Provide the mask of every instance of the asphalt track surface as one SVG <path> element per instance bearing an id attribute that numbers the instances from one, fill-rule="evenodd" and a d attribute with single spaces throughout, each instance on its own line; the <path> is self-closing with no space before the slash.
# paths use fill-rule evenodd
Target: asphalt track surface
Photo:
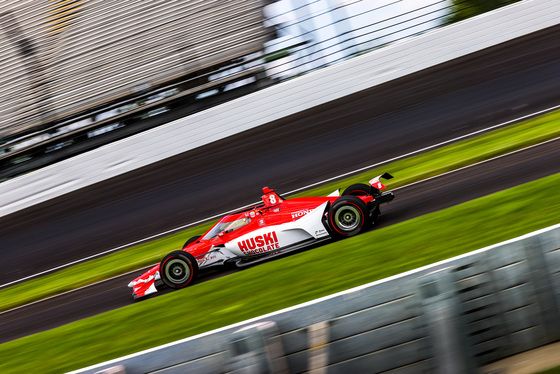
<path id="1" fill-rule="evenodd" d="M 553 106 L 560 103 L 560 28 L 556 27 L 421 72 L 295 115 L 290 117 L 81 190 L 0 219 L 0 285 L 9 282 L 255 201 L 260 197 L 262 185 L 273 187 L 281 193 L 379 161 L 391 158 Z M 388 225 L 551 174 L 559 172 L 560 165 L 558 141 L 548 145 L 487 163 L 398 191 L 397 198 L 385 211 L 383 225 Z M 11 312 L 0 315 L 0 334 L 2 342 L 126 305 L 130 303 L 130 290 L 125 286 L 134 274 L 117 279 Z"/>
<path id="2" fill-rule="evenodd" d="M 560 139 L 503 157 L 395 190 L 395 201 L 383 206 L 379 227 L 384 227 L 445 208 L 513 186 L 560 172 Z M 125 285 L 143 271 L 139 271 L 122 276 L 19 309 L 0 314 L 0 343 L 45 330 L 134 303 L 131 297 L 131 290 Z M 240 270 L 229 270 L 222 272 L 213 270 L 202 274 L 197 282 L 202 282 Z M 321 251 L 320 246 L 305 250 Z M 167 289 L 163 292 L 181 292 Z M 485 229 L 482 222 L 481 230 Z"/>

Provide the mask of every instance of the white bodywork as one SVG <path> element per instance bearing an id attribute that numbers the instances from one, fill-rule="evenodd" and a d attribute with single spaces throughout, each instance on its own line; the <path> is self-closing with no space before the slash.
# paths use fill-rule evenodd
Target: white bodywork
<path id="1" fill-rule="evenodd" d="M 229 259 L 271 253 L 304 241 L 312 239 L 320 239 L 330 236 L 322 223 L 322 217 L 327 205 L 327 201 L 316 208 L 310 211 L 299 219 L 295 221 L 273 226 L 267 226 L 237 238 L 236 239 L 226 243 L 224 247 L 215 247 L 202 258 L 197 260 L 200 268 L 216 265 L 221 265 L 225 261 Z"/>

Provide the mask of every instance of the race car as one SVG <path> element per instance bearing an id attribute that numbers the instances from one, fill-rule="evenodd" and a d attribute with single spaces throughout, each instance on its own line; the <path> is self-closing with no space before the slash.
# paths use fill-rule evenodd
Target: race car
<path id="1" fill-rule="evenodd" d="M 174 289 L 184 288 L 195 281 L 200 270 L 211 267 L 233 265 L 239 267 L 246 266 L 278 256 L 324 240 L 335 240 L 353 236 L 362 232 L 376 222 L 380 214 L 380 204 L 394 200 L 393 192 L 381 192 L 385 187 L 380 180 L 393 178 L 388 172 L 369 180 L 369 184 L 354 184 L 345 189 L 341 195 L 339 189 L 325 197 L 308 197 L 285 199 L 267 186 L 263 188 L 262 204 L 226 215 L 204 234 L 189 239 L 183 246 L 182 250 L 174 251 L 165 256 L 161 262 L 128 284 L 133 290 L 133 298 L 139 298 L 157 292 L 158 287 L 165 285 Z"/>

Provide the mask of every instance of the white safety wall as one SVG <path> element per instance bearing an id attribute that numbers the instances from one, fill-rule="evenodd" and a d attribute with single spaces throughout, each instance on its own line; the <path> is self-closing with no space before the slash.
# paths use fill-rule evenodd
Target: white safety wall
<path id="1" fill-rule="evenodd" d="M 418 71 L 513 39 L 558 24 L 560 20 L 560 2 L 555 0 L 530 0 L 518 3 L 417 37 L 275 86 L 119 141 L 0 184 L 0 217 L 8 214 L 181 153 L 293 114 Z"/>

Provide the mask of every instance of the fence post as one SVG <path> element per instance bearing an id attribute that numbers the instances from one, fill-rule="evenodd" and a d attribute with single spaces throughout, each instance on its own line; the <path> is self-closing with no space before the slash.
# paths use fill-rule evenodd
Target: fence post
<path id="1" fill-rule="evenodd" d="M 443 268 L 418 279 L 422 313 L 427 323 L 428 338 L 431 344 L 432 355 L 434 359 L 434 372 L 442 374 L 448 373 L 461 374 L 475 373 L 476 369 L 467 344 L 465 335 L 459 320 L 458 306 L 452 278 L 449 272 L 451 268 Z"/>
<path id="2" fill-rule="evenodd" d="M 529 264 L 530 270 L 529 277 L 535 291 L 535 297 L 544 327 L 544 335 L 542 341 L 535 341 L 536 345 L 551 343 L 560 339 L 560 310 L 556 297 L 550 269 L 554 265 L 546 261 L 545 254 L 545 249 L 546 245 L 543 245 L 545 240 L 551 240 L 542 233 L 541 235 L 529 238 L 524 244 L 525 255 Z"/>
<path id="3" fill-rule="evenodd" d="M 330 324 L 329 321 L 322 321 L 308 327 L 309 341 L 309 374 L 323 374 L 327 373 L 328 357 L 329 328 Z"/>
<path id="4" fill-rule="evenodd" d="M 238 374 L 287 374 L 288 372 L 281 341 L 276 323 L 271 321 L 265 321 L 256 323 L 237 330 L 232 333 L 228 349 L 229 357 L 226 367 L 226 372 Z"/>

